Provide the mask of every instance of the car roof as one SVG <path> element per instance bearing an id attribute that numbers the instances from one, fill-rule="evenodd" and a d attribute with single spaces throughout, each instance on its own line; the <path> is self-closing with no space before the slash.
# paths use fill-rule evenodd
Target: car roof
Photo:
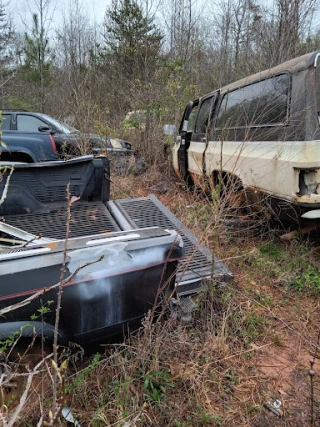
<path id="1" fill-rule="evenodd" d="M 30 114 L 35 115 L 42 115 L 42 113 L 36 112 L 20 109 L 1 109 L 0 107 L 0 112 L 1 110 L 3 114 L 10 113 L 16 113 L 28 115 Z"/>

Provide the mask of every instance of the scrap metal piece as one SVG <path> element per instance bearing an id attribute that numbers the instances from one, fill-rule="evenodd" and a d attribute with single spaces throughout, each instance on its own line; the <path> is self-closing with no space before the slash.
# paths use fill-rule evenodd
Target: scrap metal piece
<path id="1" fill-rule="evenodd" d="M 44 244 L 48 243 L 52 241 L 52 239 L 44 238 L 38 236 L 34 234 L 29 233 L 19 228 L 0 221 L 0 231 L 1 231 L 7 234 L 15 237 L 23 241 L 27 242 L 36 240 L 38 244 Z"/>
<path id="2" fill-rule="evenodd" d="M 277 399 L 273 402 L 266 402 L 264 403 L 264 407 L 265 407 L 279 417 L 283 417 L 284 414 L 282 410 L 281 411 L 282 403 L 280 400 Z"/>
<path id="3" fill-rule="evenodd" d="M 195 311 L 197 306 L 196 305 L 196 304 L 191 297 L 186 297 L 188 298 L 180 298 L 178 304 L 180 308 L 181 312 L 181 321 L 185 323 L 189 323 L 192 319 L 192 315 Z"/>
<path id="4" fill-rule="evenodd" d="M 179 297 L 180 297 L 194 294 L 206 288 L 205 280 L 214 280 L 218 286 L 224 286 L 232 280 L 233 274 L 224 263 L 211 253 L 210 249 L 201 244 L 197 238 L 152 194 L 147 197 L 141 198 L 116 200 L 112 202 L 107 202 L 107 206 L 113 208 L 113 213 L 117 221 L 124 219 L 128 227 L 132 230 L 142 227 L 160 226 L 167 230 L 171 229 L 179 233 L 183 240 L 185 251 L 185 258 L 179 262 L 176 278 L 176 289 Z"/>
<path id="5" fill-rule="evenodd" d="M 81 426 L 74 417 L 71 411 L 70 407 L 66 406 L 64 406 L 61 412 L 62 415 L 65 420 L 70 423 L 76 427 L 81 427 Z"/>

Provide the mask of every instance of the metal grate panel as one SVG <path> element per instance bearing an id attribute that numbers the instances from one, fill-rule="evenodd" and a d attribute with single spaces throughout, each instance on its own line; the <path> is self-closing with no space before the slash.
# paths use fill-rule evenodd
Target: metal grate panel
<path id="1" fill-rule="evenodd" d="M 78 201 L 71 205 L 70 238 L 82 237 L 107 232 L 120 231 L 118 226 L 105 206 L 102 202 L 88 202 Z M 66 235 L 67 209 L 65 205 L 49 213 L 14 215 L 4 217 L 6 223 L 19 228 L 27 232 L 37 235 L 40 233 L 44 237 L 56 239 L 64 239 Z"/>
<path id="2" fill-rule="evenodd" d="M 185 250 L 185 257 L 179 264 L 176 282 L 178 285 L 178 293 L 182 294 L 186 294 L 195 290 L 195 287 L 200 287 L 202 279 L 214 277 L 221 282 L 226 282 L 232 277 L 232 273 L 218 258 L 214 257 L 214 267 L 212 260 L 212 255 L 209 249 L 199 243 L 194 235 L 168 210 L 161 203 L 155 196 L 151 195 L 146 198 L 117 200 L 115 203 L 121 212 L 132 226 L 132 228 L 138 228 L 156 226 L 166 229 L 173 229 L 179 233 L 183 239 Z"/>

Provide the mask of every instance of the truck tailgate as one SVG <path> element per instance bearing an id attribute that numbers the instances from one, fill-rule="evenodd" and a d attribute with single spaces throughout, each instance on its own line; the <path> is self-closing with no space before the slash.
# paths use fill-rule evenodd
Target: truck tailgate
<path id="1" fill-rule="evenodd" d="M 185 252 L 185 256 L 183 260 L 179 262 L 176 279 L 177 293 L 181 296 L 191 294 L 198 290 L 202 287 L 204 279 L 214 279 L 220 286 L 228 283 L 233 277 L 232 272 L 215 256 L 212 257 L 211 251 L 199 242 L 192 232 L 179 221 L 153 194 L 145 198 L 137 198 L 109 201 L 107 204 L 115 219 L 120 218 L 123 229 L 131 229 L 156 226 L 166 229 L 175 230 L 182 238 Z"/>

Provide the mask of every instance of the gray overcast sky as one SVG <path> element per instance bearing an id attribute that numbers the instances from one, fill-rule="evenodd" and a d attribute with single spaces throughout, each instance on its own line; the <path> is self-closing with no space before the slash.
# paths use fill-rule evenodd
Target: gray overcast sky
<path id="1" fill-rule="evenodd" d="M 15 24 L 20 27 L 21 22 L 26 20 L 31 22 L 31 13 L 37 13 L 36 0 L 11 0 L 6 10 L 10 11 Z M 79 0 L 79 3 L 83 6 L 82 11 L 89 16 L 91 20 L 98 23 L 102 23 L 107 6 L 110 4 L 109 0 Z M 49 0 L 50 6 L 50 11 L 53 27 L 58 26 L 64 10 L 68 8 L 69 0 Z"/>

